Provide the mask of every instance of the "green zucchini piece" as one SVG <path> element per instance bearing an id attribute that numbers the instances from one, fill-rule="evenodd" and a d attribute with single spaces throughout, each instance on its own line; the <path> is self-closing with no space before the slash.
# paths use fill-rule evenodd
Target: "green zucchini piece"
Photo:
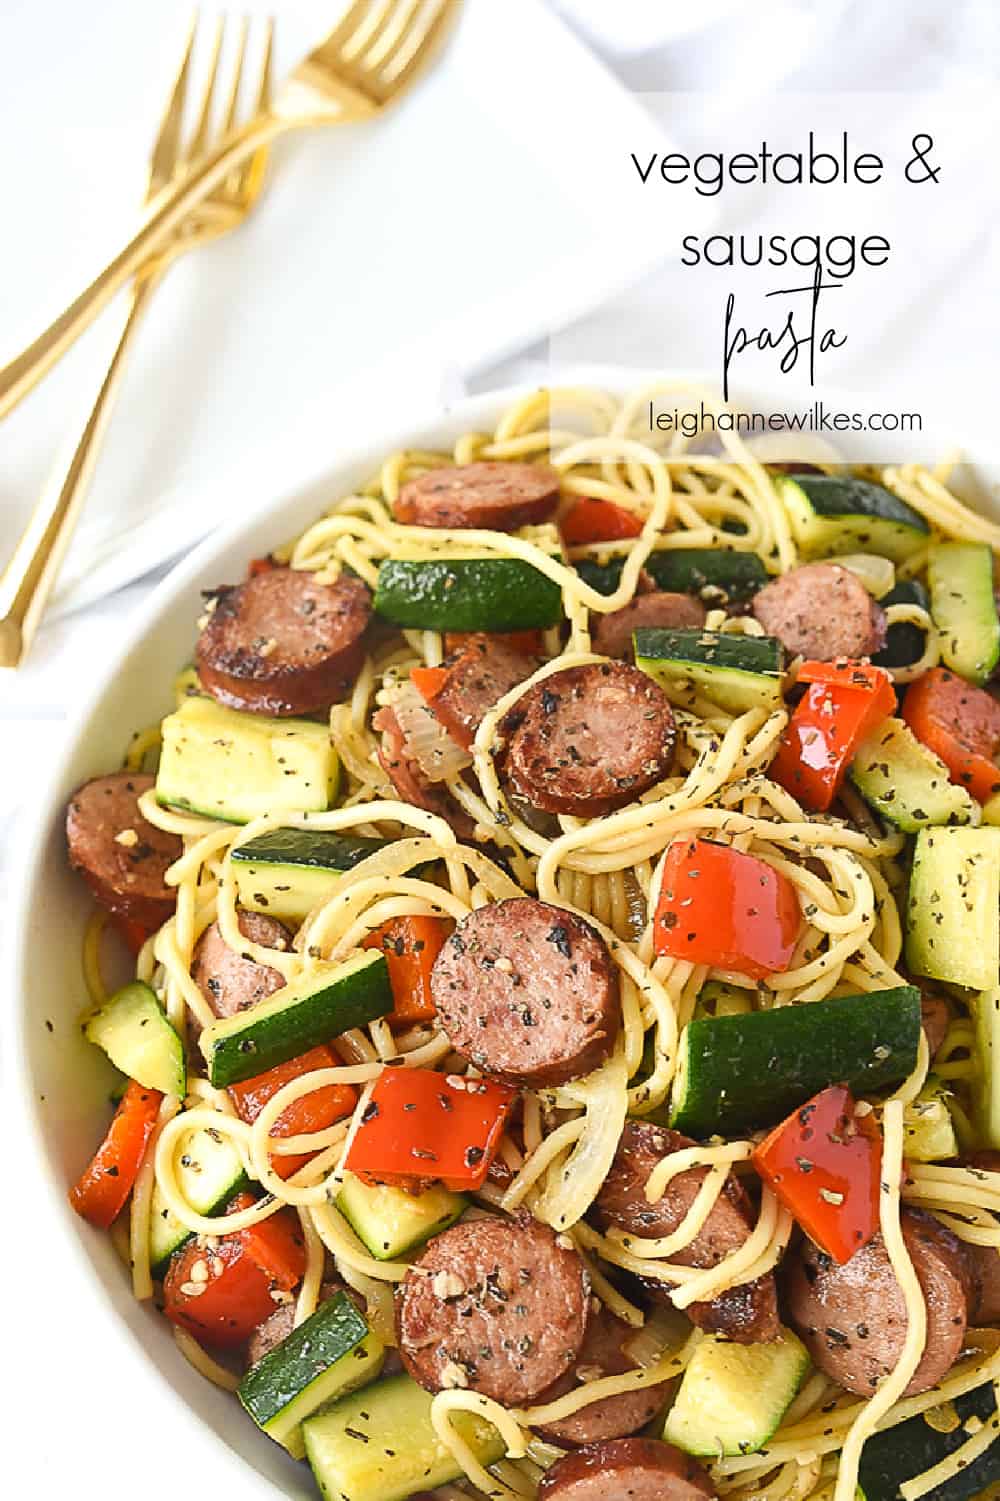
<path id="1" fill-rule="evenodd" d="M 462 1472 L 450 1452 L 438 1439 L 430 1419 L 433 1397 L 404 1374 L 340 1399 L 325 1412 L 306 1420 L 303 1426 L 306 1454 L 325 1501 L 405 1501 L 415 1493 L 460 1479 Z M 451 1415 L 455 1428 L 485 1467 L 503 1457 L 505 1445 L 497 1430 L 472 1414 L 458 1413 Z"/>
<path id="2" fill-rule="evenodd" d="M 960 542 L 936 543 L 930 550 L 927 569 L 932 615 L 940 633 L 942 662 L 965 680 L 981 685 L 988 681 L 1000 660 L 1000 625 L 994 593 L 993 553 L 987 544 Z"/>
<path id="3" fill-rule="evenodd" d="M 927 543 L 930 527 L 919 513 L 882 486 L 849 476 L 801 474 L 777 477 L 775 483 L 800 550 L 808 559 L 860 552 L 878 553 L 899 564 Z"/>
<path id="4" fill-rule="evenodd" d="M 888 625 L 886 643 L 882 650 L 872 657 L 873 663 L 888 668 L 906 667 L 919 660 L 925 649 L 925 634 L 914 624 L 903 622 Z M 878 601 L 884 609 L 896 604 L 915 604 L 926 611 L 930 609 L 929 595 L 923 584 L 916 580 L 902 580 Z"/>
<path id="5" fill-rule="evenodd" d="M 183 1096 L 186 1091 L 186 1074 L 183 1045 L 180 1037 L 165 1015 L 152 989 L 144 982 L 134 981 L 117 991 L 100 1007 L 89 1015 L 84 1025 L 85 1036 L 104 1051 L 116 1067 L 143 1086 L 167 1094 Z"/>
<path id="6" fill-rule="evenodd" d="M 239 1155 L 230 1138 L 213 1128 L 192 1127 L 182 1135 L 178 1145 L 175 1170 L 179 1188 L 185 1200 L 196 1212 L 208 1216 L 221 1214 L 232 1197 L 244 1187 L 248 1181 Z M 150 1263 L 155 1274 L 163 1271 L 170 1256 L 191 1238 L 192 1232 L 173 1215 L 162 1195 L 158 1184 L 154 1184 L 150 1212 Z"/>
<path id="7" fill-rule="evenodd" d="M 230 710 L 207 697 L 191 696 L 162 722 L 163 741 L 155 791 L 159 803 L 223 821 L 242 824 L 262 815 L 296 811 L 324 811 L 334 803 L 339 783 L 339 761 L 325 724 L 294 718 L 282 719 Z"/>
<path id="8" fill-rule="evenodd" d="M 673 704 L 690 708 L 699 693 L 735 715 L 756 707 L 771 710 L 781 707 L 784 655 L 780 642 L 768 636 L 755 637 L 688 629 L 643 628 L 634 632 L 636 665 L 659 684 Z"/>
<path id="9" fill-rule="evenodd" d="M 301 828 L 278 828 L 232 848 L 232 869 L 237 885 L 239 906 L 300 923 L 314 907 L 327 900 L 335 893 L 341 875 L 371 855 L 391 845 L 394 840 Z M 418 873 L 427 867 L 419 866 L 411 874 Z"/>
<path id="10" fill-rule="evenodd" d="M 436 1184 L 415 1195 L 390 1185 L 369 1185 L 348 1172 L 335 1204 L 373 1256 L 380 1260 L 394 1260 L 454 1223 L 465 1209 L 467 1202 L 464 1196 Z"/>
<path id="11" fill-rule="evenodd" d="M 900 987 L 747 1014 L 695 1019 L 683 1030 L 671 1102 L 670 1125 L 694 1138 L 734 1134 L 775 1123 L 830 1084 L 846 1083 L 858 1094 L 874 1093 L 905 1078 L 915 1066 L 921 1028 L 920 993 L 915 987 Z"/>
<path id="12" fill-rule="evenodd" d="M 751 1454 L 761 1449 L 780 1425 L 783 1415 L 799 1390 L 811 1365 L 806 1349 L 794 1333 L 783 1327 L 777 1341 L 743 1346 L 712 1335 L 703 1337 L 685 1370 L 677 1396 L 666 1417 L 662 1437 L 693 1456 Z"/>
<path id="13" fill-rule="evenodd" d="M 910 1161 L 925 1162 L 941 1162 L 957 1157 L 960 1149 L 947 1100 L 951 1094 L 945 1081 L 930 1073 L 919 1095 L 904 1109 L 904 1154 Z"/>
<path id="14" fill-rule="evenodd" d="M 248 1370 L 238 1389 L 239 1400 L 257 1425 L 296 1459 L 305 1458 L 305 1444 L 302 1433 L 302 1422 L 335 1399 L 357 1390 L 378 1376 L 384 1360 L 385 1348 L 347 1294 L 339 1290 L 279 1344 Z"/>
<path id="15" fill-rule="evenodd" d="M 901 1484 L 929 1470 L 960 1448 L 971 1437 L 963 1425 L 973 1417 L 986 1424 L 996 1417 L 995 1396 L 991 1385 L 986 1384 L 953 1399 L 959 1423 L 950 1431 L 944 1433 L 930 1422 L 940 1410 L 934 1409 L 877 1433 L 867 1440 L 862 1450 L 858 1479 L 865 1501 L 899 1501 Z M 935 1501 L 963 1501 L 984 1492 L 985 1488 L 1000 1480 L 1000 1441 L 996 1441 L 978 1458 L 927 1494 Z"/>
<path id="16" fill-rule="evenodd" d="M 976 1067 L 973 1086 L 974 1114 L 977 1128 L 984 1146 L 1000 1150 L 1000 985 L 981 991 L 971 1000 L 970 1007 L 975 1025 L 975 1045 Z"/>
<path id="17" fill-rule="evenodd" d="M 199 1044 L 207 1065 L 210 1082 L 217 1087 L 225 1087 L 259 1074 L 347 1031 L 390 1013 L 394 1006 L 385 958 L 382 954 L 366 950 L 339 964 L 320 964 L 252 1008 L 211 1024 L 202 1031 Z"/>
<path id="18" fill-rule="evenodd" d="M 386 559 L 380 566 L 374 604 L 377 613 L 403 628 L 461 632 L 499 632 L 552 627 L 562 619 L 562 596 L 560 587 L 525 560 L 507 557 L 425 559 L 421 560 Z"/>
<path id="19" fill-rule="evenodd" d="M 722 549 L 670 549 L 652 551 L 643 567 L 662 591 L 697 594 L 711 605 L 743 602 L 751 598 L 768 580 L 769 576 L 759 556 L 755 553 Z M 624 558 L 614 557 L 602 564 L 590 558 L 578 559 L 573 565 L 581 578 L 598 592 L 608 595 L 614 592 L 620 581 Z"/>
<path id="20" fill-rule="evenodd" d="M 927 826 L 968 824 L 976 808 L 967 789 L 951 782 L 945 764 L 917 739 L 903 719 L 889 718 L 881 723 L 859 747 L 848 771 L 849 779 L 873 809 L 894 826 L 906 832 L 914 833 Z"/>
<path id="21" fill-rule="evenodd" d="M 1000 936 L 997 929 L 1000 906 L 1000 828 L 982 826 L 978 828 L 941 828 L 920 830 L 915 843 L 907 904 L 905 958 L 912 973 L 950 982 L 976 991 L 995 988 L 1000 967 Z"/>

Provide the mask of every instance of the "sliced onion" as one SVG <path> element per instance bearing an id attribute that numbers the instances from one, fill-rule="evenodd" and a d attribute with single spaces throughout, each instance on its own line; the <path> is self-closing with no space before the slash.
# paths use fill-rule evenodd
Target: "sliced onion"
<path id="1" fill-rule="evenodd" d="M 456 743 L 435 718 L 416 688 L 410 683 L 400 684 L 391 704 L 406 744 L 406 752 L 419 766 L 430 782 L 441 782 L 451 780 L 472 764 L 472 756 Z"/>
<path id="2" fill-rule="evenodd" d="M 891 560 L 882 556 L 864 553 L 839 555 L 830 561 L 846 568 L 854 574 L 873 598 L 880 599 L 895 586 L 895 568 Z"/>

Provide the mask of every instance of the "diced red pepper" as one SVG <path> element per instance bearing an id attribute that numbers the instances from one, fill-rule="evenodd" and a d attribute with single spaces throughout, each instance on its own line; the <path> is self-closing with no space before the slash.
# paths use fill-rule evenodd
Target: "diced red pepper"
<path id="1" fill-rule="evenodd" d="M 795 709 L 770 768 L 770 776 L 812 811 L 826 811 L 833 801 L 859 745 L 878 724 L 895 712 L 896 698 L 890 675 L 885 670 L 864 662 L 842 660 L 834 662 L 804 662 L 798 676 L 809 685 L 805 695 Z"/>
<path id="2" fill-rule="evenodd" d="M 432 1019 L 437 1014 L 431 993 L 430 977 L 434 963 L 452 929 L 450 921 L 437 917 L 413 915 L 392 919 L 372 931 L 362 942 L 362 948 L 379 949 L 385 955 L 394 1002 L 394 1009 L 387 1019 L 390 1025 L 403 1026 Z"/>
<path id="3" fill-rule="evenodd" d="M 412 683 L 426 703 L 430 704 L 444 686 L 449 674 L 449 669 L 443 666 L 432 667 L 421 666 L 410 668 L 410 678 Z"/>
<path id="4" fill-rule="evenodd" d="M 304 1238 L 298 1218 L 291 1209 L 282 1209 L 264 1220 L 237 1233 L 247 1255 L 268 1277 L 272 1283 L 284 1291 L 290 1291 L 300 1283 L 305 1273 L 307 1257 Z M 252 1207 L 255 1201 L 251 1194 L 241 1194 L 229 1205 L 229 1213 Z"/>
<path id="5" fill-rule="evenodd" d="M 365 1182 L 414 1188 L 414 1180 L 438 1180 L 456 1191 L 476 1190 L 483 1185 L 517 1092 L 508 1085 L 482 1079 L 474 1080 L 428 1070 L 386 1067 L 378 1079 L 347 1156 L 346 1167 Z"/>
<path id="6" fill-rule="evenodd" d="M 241 1119 L 252 1124 L 267 1104 L 282 1087 L 307 1073 L 336 1066 L 339 1062 L 327 1045 L 320 1045 L 261 1074 L 229 1087 L 228 1092 Z M 351 1085 L 333 1084 L 312 1091 L 286 1107 L 280 1114 L 271 1134 L 277 1137 L 288 1137 L 323 1130 L 353 1111 L 357 1098 L 356 1090 Z M 281 1178 L 287 1178 L 309 1161 L 312 1154 L 290 1156 L 272 1155 L 271 1168 Z"/>
<path id="7" fill-rule="evenodd" d="M 802 923 L 794 884 L 762 860 L 713 841 L 695 838 L 675 839 L 667 852 L 654 925 L 654 946 L 656 953 L 739 973 L 755 979 L 788 969 Z"/>
<path id="8" fill-rule="evenodd" d="M 903 708 L 903 716 L 916 737 L 943 761 L 953 781 L 966 787 L 975 798 L 984 803 L 1000 792 L 1000 770 L 995 759 L 1000 752 L 1000 704 L 988 693 L 943 668 L 937 667 L 928 671 L 907 688 Z"/>
<path id="9" fill-rule="evenodd" d="M 543 632 L 537 628 L 519 631 L 490 633 L 478 632 L 449 632 L 444 635 L 445 650 L 448 655 L 463 650 L 468 647 L 496 642 L 508 646 L 513 650 L 527 656 L 540 656 L 544 652 Z"/>
<path id="10" fill-rule="evenodd" d="M 164 1314 L 203 1343 L 223 1350 L 242 1345 L 302 1277 L 306 1249 L 299 1250 L 299 1270 L 293 1281 L 293 1266 L 282 1261 L 280 1279 L 262 1268 L 255 1256 L 269 1255 L 279 1259 L 283 1228 L 274 1221 L 284 1219 L 290 1245 L 293 1216 L 290 1210 L 280 1210 L 267 1222 L 272 1228 L 264 1241 L 264 1224 L 232 1235 L 220 1235 L 211 1248 L 196 1236 L 171 1256 L 164 1282 Z M 247 1193 L 241 1193 L 230 1203 L 229 1213 L 244 1210 L 256 1201 Z"/>
<path id="11" fill-rule="evenodd" d="M 89 1165 L 69 1193 L 70 1203 L 77 1213 L 97 1227 L 107 1229 L 121 1212 L 134 1185 L 163 1097 L 159 1092 L 130 1081 L 120 1102 L 103 1142 Z"/>
<path id="12" fill-rule="evenodd" d="M 133 956 L 137 956 L 148 939 L 155 930 L 131 918 L 125 917 L 119 914 L 110 915 L 110 924 L 118 933 Z"/>
<path id="13" fill-rule="evenodd" d="M 562 517 L 559 524 L 563 542 L 569 546 L 634 538 L 641 534 L 644 522 L 631 511 L 610 501 L 589 497 L 581 497 L 572 504 Z"/>
<path id="14" fill-rule="evenodd" d="M 248 566 L 248 577 L 252 578 L 258 575 L 272 570 L 281 566 L 273 557 L 271 554 L 262 557 L 258 557 L 251 560 Z"/>
<path id="15" fill-rule="evenodd" d="M 854 1098 L 847 1087 L 836 1085 L 822 1091 L 771 1132 L 753 1153 L 753 1166 L 813 1242 L 840 1264 L 848 1260 L 878 1232 L 882 1151 L 881 1135 L 871 1114 L 857 1116 Z"/>

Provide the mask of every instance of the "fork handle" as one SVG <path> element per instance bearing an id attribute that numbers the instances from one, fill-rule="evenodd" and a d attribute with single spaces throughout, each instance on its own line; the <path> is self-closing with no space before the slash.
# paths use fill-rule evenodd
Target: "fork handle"
<path id="1" fill-rule="evenodd" d="M 36 508 L 0 581 L 0 667 L 17 667 L 27 652 L 57 576 L 84 501 L 122 377 L 126 355 L 142 315 L 169 262 L 161 260 L 137 278 L 132 292 L 128 314 L 96 399 L 72 454 L 57 464 L 39 498 Z"/>
<path id="2" fill-rule="evenodd" d="M 227 135 L 194 171 L 153 197 L 137 233 L 58 317 L 28 346 L 0 370 L 0 418 L 4 417 L 30 391 L 130 279 L 153 256 L 185 216 L 210 193 L 235 165 L 290 127 L 288 122 L 269 114 L 262 114 Z"/>

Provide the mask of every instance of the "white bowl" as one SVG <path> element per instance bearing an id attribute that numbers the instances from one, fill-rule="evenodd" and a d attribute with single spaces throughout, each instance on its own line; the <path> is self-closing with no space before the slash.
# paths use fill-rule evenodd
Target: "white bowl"
<path id="1" fill-rule="evenodd" d="M 108 1121 L 108 1076 L 101 1054 L 82 1039 L 76 1022 L 84 1003 L 79 944 L 90 905 L 85 888 L 67 867 L 63 830 L 65 800 L 79 782 L 118 766 L 131 733 L 170 711 L 172 677 L 191 656 L 202 589 L 243 576 L 247 562 L 306 527 L 332 499 L 368 479 L 383 456 L 402 446 L 447 447 L 460 432 L 492 429 L 499 414 L 529 387 L 469 397 L 431 420 L 408 426 L 389 425 L 379 447 L 331 461 L 328 470 L 287 495 L 243 502 L 243 515 L 180 562 L 143 607 L 143 621 L 115 658 L 97 666 L 94 690 L 43 787 L 13 871 L 19 886 L 11 916 L 7 991 L 13 998 L 16 1041 L 9 1061 L 17 1097 L 18 1172 L 44 1184 L 40 1224 L 32 1223 L 32 1270 L 44 1270 L 43 1285 L 22 1283 L 34 1323 L 53 1317 L 43 1339 L 58 1337 L 66 1357 L 50 1362 L 48 1403 L 81 1403 L 100 1427 L 87 1451 L 59 1474 L 74 1474 L 86 1496 L 100 1481 L 130 1484 L 141 1464 L 146 1501 L 176 1496 L 180 1488 L 237 1480 L 243 1497 L 269 1496 L 316 1497 L 310 1474 L 254 1428 L 234 1399 L 207 1384 L 178 1353 L 165 1320 L 151 1307 L 136 1304 L 108 1236 L 87 1227 L 69 1209 L 65 1192 L 91 1155 Z M 995 515 L 999 514 L 996 473 L 968 471 L 962 489 Z M 640 372 L 601 368 L 571 374 L 621 393 L 644 383 Z M 788 399 L 779 387 L 737 395 L 763 411 Z M 92 1391 L 65 1390 L 68 1370 L 93 1381 Z M 107 1451 L 102 1439 L 123 1424 L 129 1430 Z M 24 1415 L 37 1414 L 37 1395 L 24 1394 Z M 52 1442 L 44 1422 L 39 1421 L 37 1439 Z M 10 1198 L 7 1212 L 15 1217 L 17 1200 Z"/>

